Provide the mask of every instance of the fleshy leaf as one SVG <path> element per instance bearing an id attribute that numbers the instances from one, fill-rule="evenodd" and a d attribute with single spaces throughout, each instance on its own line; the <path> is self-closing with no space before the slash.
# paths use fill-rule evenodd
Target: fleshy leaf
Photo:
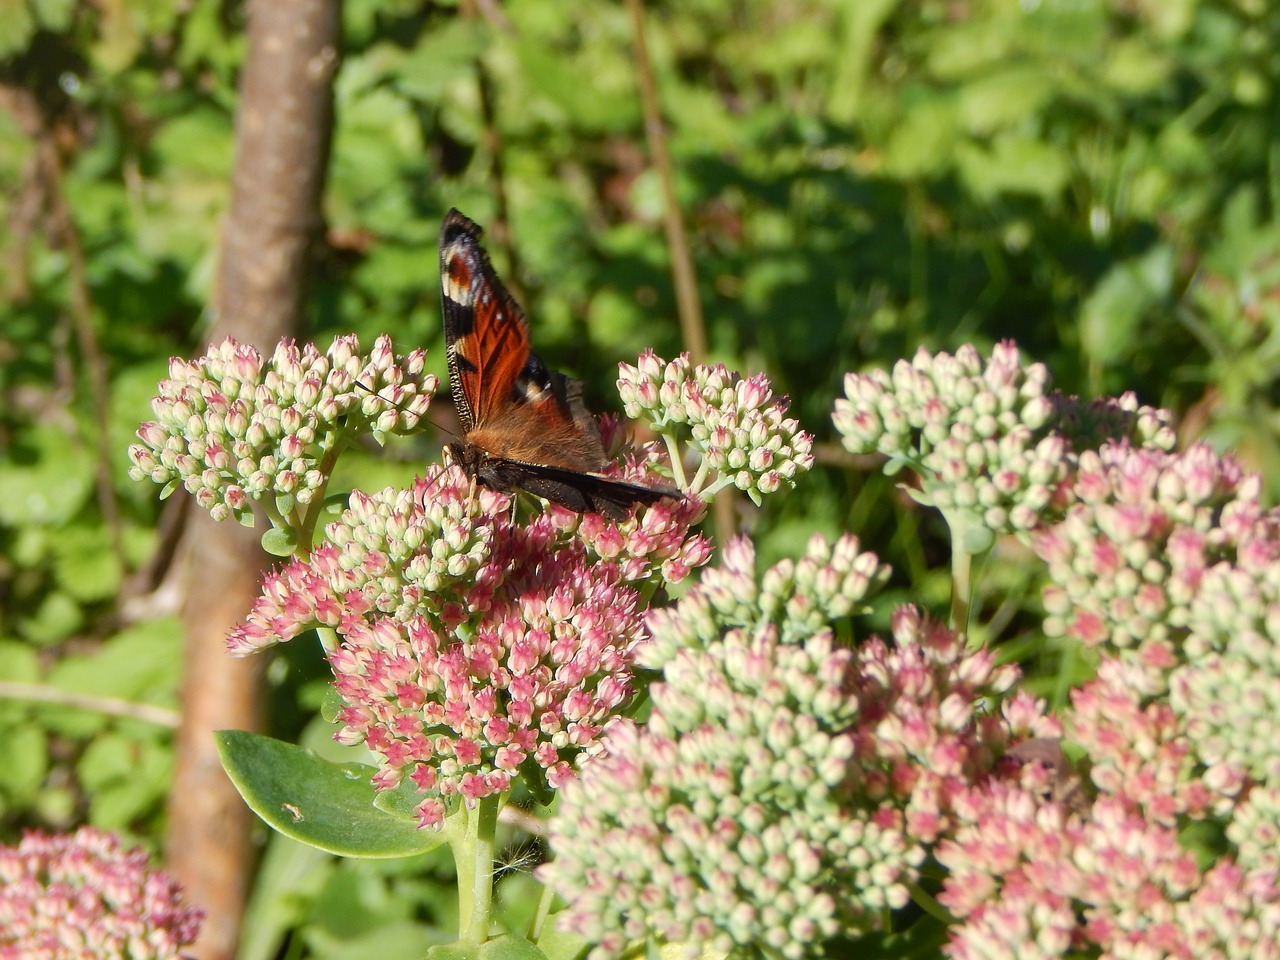
<path id="1" fill-rule="evenodd" d="M 295 509 L 296 503 L 296 497 L 291 493 L 278 493 L 275 498 L 275 505 L 276 509 L 281 516 L 287 516 Z"/>
<path id="2" fill-rule="evenodd" d="M 437 832 L 417 829 L 416 822 L 387 814 L 374 806 L 375 792 L 369 780 L 375 769 L 361 764 L 333 764 L 298 746 L 244 731 L 226 730 L 214 733 L 222 764 L 248 806 L 271 827 L 298 841 L 338 855 L 365 858 L 387 858 L 409 856 L 429 851 L 448 841 L 448 829 Z"/>
<path id="3" fill-rule="evenodd" d="M 546 954 L 538 947 L 526 939 L 515 934 L 506 934 L 488 941 L 480 947 L 478 954 L 479 960 L 547 960 Z"/>
<path id="4" fill-rule="evenodd" d="M 294 554 L 297 544 L 296 532 L 289 528 L 281 528 L 273 527 L 264 533 L 262 540 L 263 549 L 270 555 L 282 557 L 290 557 Z"/>
<path id="5" fill-rule="evenodd" d="M 584 956 L 590 945 L 589 941 L 575 934 L 559 930 L 553 916 L 545 926 L 545 930 L 538 940 L 537 946 L 549 960 L 575 960 Z"/>

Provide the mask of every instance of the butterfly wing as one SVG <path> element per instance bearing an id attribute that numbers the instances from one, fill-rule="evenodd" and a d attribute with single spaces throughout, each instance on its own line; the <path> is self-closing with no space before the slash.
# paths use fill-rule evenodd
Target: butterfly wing
<path id="1" fill-rule="evenodd" d="M 451 389 L 467 441 L 494 456 L 587 471 L 599 469 L 606 460 L 593 419 L 582 404 L 577 383 L 548 368 L 531 349 L 525 315 L 496 274 L 480 242 L 481 228 L 456 210 L 449 211 L 441 232 L 441 289 Z"/>
<path id="2" fill-rule="evenodd" d="M 650 505 L 666 498 L 680 499 L 682 493 L 674 487 L 657 487 L 628 482 L 592 473 L 573 471 L 544 465 L 506 461 L 520 470 L 518 485 L 530 493 L 580 513 L 598 513 L 612 520 L 627 519 L 636 503 Z"/>
<path id="3" fill-rule="evenodd" d="M 511 403 L 516 382 L 530 360 L 531 350 L 524 313 L 499 280 L 480 242 L 482 228 L 453 208 L 443 222 L 440 241 L 440 263 L 442 304 L 451 390 L 464 430 L 469 432 L 481 424 L 492 421 L 505 405 Z"/>
<path id="4" fill-rule="evenodd" d="M 479 483 L 507 492 L 517 487 L 578 512 L 598 512 L 612 519 L 624 519 L 633 505 L 682 495 L 676 488 L 647 486 L 606 477 L 598 472 L 607 462 L 595 420 L 581 400 L 581 384 L 547 368 L 531 347 L 525 315 L 496 274 L 480 242 L 482 229 L 454 208 L 444 219 L 440 245 L 442 303 L 451 389 L 465 436 L 464 443 L 451 445 L 452 455 Z"/>
<path id="5" fill-rule="evenodd" d="M 684 495 L 676 487 L 639 484 L 601 475 L 530 462 L 490 456 L 473 443 L 452 443 L 447 448 L 451 460 L 482 485 L 498 491 L 509 492 L 518 488 L 577 512 L 596 512 L 614 520 L 626 519 L 636 503 L 653 504 L 664 498 L 679 499 Z"/>

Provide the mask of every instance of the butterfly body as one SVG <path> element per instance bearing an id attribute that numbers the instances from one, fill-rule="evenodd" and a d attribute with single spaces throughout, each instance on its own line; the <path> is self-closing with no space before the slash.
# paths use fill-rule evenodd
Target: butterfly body
<path id="1" fill-rule="evenodd" d="M 443 223 L 440 246 L 442 301 L 451 389 L 463 430 L 463 439 L 446 447 L 452 459 L 480 484 L 505 493 L 521 489 L 580 512 L 598 512 L 612 519 L 624 519 L 636 503 L 652 504 L 664 498 L 682 496 L 676 488 L 651 486 L 613 479 L 601 472 L 608 464 L 596 423 L 581 399 L 581 383 L 548 368 L 532 349 L 523 312 L 496 275 L 480 242 L 481 228 L 456 210 L 451 210 Z"/>

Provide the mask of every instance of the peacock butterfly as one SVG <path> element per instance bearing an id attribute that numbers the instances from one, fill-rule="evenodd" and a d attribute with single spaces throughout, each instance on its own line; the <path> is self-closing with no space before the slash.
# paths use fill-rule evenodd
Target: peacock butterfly
<path id="1" fill-rule="evenodd" d="M 441 293 L 451 390 L 463 430 L 463 440 L 446 446 L 452 460 L 479 484 L 504 493 L 518 488 L 578 512 L 595 512 L 616 520 L 626 518 L 634 506 L 683 496 L 676 487 L 645 485 L 611 478 L 600 472 L 608 462 L 595 420 L 581 399 L 581 383 L 548 368 L 532 349 L 524 313 L 497 276 L 480 241 L 483 229 L 453 208 L 443 222 L 440 243 Z"/>

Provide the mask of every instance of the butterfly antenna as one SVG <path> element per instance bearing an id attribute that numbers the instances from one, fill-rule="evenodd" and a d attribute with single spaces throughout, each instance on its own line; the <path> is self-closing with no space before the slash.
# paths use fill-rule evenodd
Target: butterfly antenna
<path id="1" fill-rule="evenodd" d="M 354 380 L 354 384 L 366 392 L 377 397 L 397 409 L 402 411 L 406 408 L 401 404 L 396 403 L 358 380 Z M 444 467 L 423 489 L 419 501 L 419 505 L 424 508 L 427 494 L 444 479 Z M 443 433 L 456 437 L 458 436 L 454 431 L 437 423 L 433 420 L 427 420 L 431 425 Z M 474 480 L 471 494 L 474 496 Z M 446 446 L 446 458 L 448 457 Z"/>
<path id="2" fill-rule="evenodd" d="M 407 408 L 401 403 L 397 403 L 384 396 L 380 393 L 357 379 L 353 381 L 355 386 L 360 388 L 371 395 L 377 397 L 394 408 L 403 412 Z"/>
<path id="3" fill-rule="evenodd" d="M 354 380 L 354 384 L 371 395 L 376 396 L 384 402 L 403 412 L 408 409 L 404 403 L 396 403 L 358 380 Z M 429 417 L 422 418 L 438 431 L 456 440 L 461 440 L 459 433 Z"/>

